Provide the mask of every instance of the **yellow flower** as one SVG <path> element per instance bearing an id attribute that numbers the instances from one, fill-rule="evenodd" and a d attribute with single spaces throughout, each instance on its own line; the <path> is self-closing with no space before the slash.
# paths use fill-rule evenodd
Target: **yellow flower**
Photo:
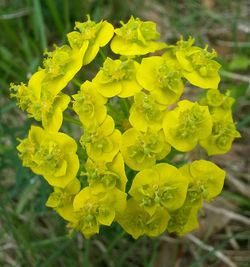
<path id="1" fill-rule="evenodd" d="M 25 83 L 21 83 L 18 85 L 11 83 L 10 86 L 10 97 L 15 99 L 17 103 L 17 105 L 21 110 L 25 111 L 29 107 L 32 102 L 31 101 L 31 93 L 28 89 L 27 85 Z"/>
<path id="2" fill-rule="evenodd" d="M 138 18 L 134 19 L 132 15 L 130 20 L 125 24 L 121 21 L 122 27 L 115 30 L 116 35 L 113 39 L 111 43 L 111 50 L 117 54 L 130 56 L 135 55 L 144 55 L 148 53 L 163 49 L 167 46 L 165 43 L 157 42 L 155 40 L 159 39 L 160 35 L 156 29 L 156 23 L 149 21 L 143 22 Z"/>
<path id="3" fill-rule="evenodd" d="M 209 201 L 218 195 L 219 195 L 222 190 L 224 182 L 225 176 L 225 171 L 220 168 L 215 164 L 209 161 L 203 160 L 197 160 L 193 162 L 185 165 L 180 168 L 181 174 L 189 179 L 189 184 L 188 189 L 190 201 L 193 202 L 202 199 Z"/>
<path id="4" fill-rule="evenodd" d="M 215 155 L 224 154 L 228 152 L 231 148 L 233 142 L 235 138 L 240 138 L 241 136 L 239 132 L 237 131 L 234 123 L 232 117 L 231 113 L 227 112 L 223 113 L 219 111 L 215 111 L 216 113 L 212 116 L 213 124 L 212 130 L 211 134 L 205 139 L 199 141 L 200 145 L 207 151 L 208 155 Z"/>
<path id="5" fill-rule="evenodd" d="M 147 213 L 152 216 L 160 207 L 164 207 L 168 211 L 172 211 L 177 209 L 181 207 L 185 201 L 187 190 L 188 183 L 188 179 L 182 175 L 180 171 L 175 167 L 169 164 L 165 163 L 160 163 L 148 169 L 145 169 L 139 172 L 135 177 L 132 184 L 129 194 L 138 202 L 140 206 L 144 207 Z"/>
<path id="6" fill-rule="evenodd" d="M 112 25 L 106 21 L 101 21 L 98 23 L 91 21 L 90 16 L 87 16 L 87 21 L 83 23 L 79 22 L 74 23 L 76 24 L 74 29 L 78 31 L 73 31 L 67 34 L 68 40 L 73 50 L 81 50 L 83 46 L 87 45 L 87 50 L 84 56 L 83 61 L 83 66 L 89 64 L 96 56 L 99 51 L 100 47 L 105 46 L 112 38 L 114 33 L 114 29 Z"/>
<path id="7" fill-rule="evenodd" d="M 151 127 L 156 131 L 161 129 L 162 128 L 162 124 L 163 118 L 166 112 L 166 107 L 163 105 L 158 104 L 155 100 L 155 97 L 149 94 L 147 94 L 143 92 L 138 92 L 134 97 L 134 103 L 131 107 L 130 112 L 129 121 L 134 128 L 141 131 L 147 131 L 147 127 Z"/>
<path id="8" fill-rule="evenodd" d="M 221 65 L 213 59 L 217 56 L 217 55 L 214 49 L 211 53 L 207 51 L 207 46 L 203 49 L 194 45 L 193 47 L 194 39 L 189 37 L 189 41 L 185 41 L 181 39 L 174 48 L 175 55 L 182 69 L 183 76 L 192 84 L 205 89 L 209 88 L 213 89 L 217 89 L 220 81 L 219 70 Z"/>
<path id="9" fill-rule="evenodd" d="M 114 219 L 115 219 L 116 213 L 123 212 L 126 207 L 126 193 L 121 191 L 116 188 L 96 194 L 95 195 L 94 188 L 88 187 L 84 187 L 75 197 L 73 204 L 75 214 L 77 221 L 70 224 L 69 223 L 69 227 L 77 230 L 82 232 L 85 237 L 88 238 L 97 233 L 99 233 L 99 229 L 100 225 L 110 226 Z"/>
<path id="10" fill-rule="evenodd" d="M 202 205 L 203 200 L 209 201 L 218 195 L 219 195 L 223 187 L 225 176 L 225 172 L 213 163 L 205 160 L 197 160 L 191 163 L 186 164 L 179 169 L 182 174 L 189 182 L 188 186 L 186 199 L 184 203 L 180 208 L 175 211 L 170 213 L 171 217 L 169 221 L 167 229 L 170 233 L 175 232 L 181 236 L 199 227 L 199 223 L 197 219 L 197 215 Z"/>
<path id="11" fill-rule="evenodd" d="M 183 92 L 184 86 L 182 79 L 182 75 L 180 71 L 167 60 L 163 57 L 157 56 L 152 56 L 154 57 L 143 58 L 140 66 L 137 73 L 137 79 L 140 84 L 147 90 L 149 90 L 151 94 L 155 96 L 156 101 L 161 104 L 167 105 L 176 102 L 180 97 Z"/>
<path id="12" fill-rule="evenodd" d="M 42 175 L 47 181 L 50 185 L 58 187 L 63 188 L 69 184 L 75 177 L 78 171 L 79 167 L 79 160 L 76 154 L 77 146 L 74 140 L 69 136 L 63 133 L 55 132 L 51 132 L 45 131 L 41 128 L 36 126 L 31 126 L 29 133 L 28 138 L 22 140 L 18 147 L 19 155 L 23 162 L 23 166 L 29 167 L 35 173 Z"/>
<path id="13" fill-rule="evenodd" d="M 43 88 L 43 82 L 45 75 L 44 71 L 40 70 L 32 75 L 29 81 L 27 86 L 22 83 L 18 85 L 11 84 L 10 88 L 11 92 L 11 97 L 15 97 L 20 108 L 27 111 L 29 117 L 33 117 L 36 121 L 42 121 L 42 124 L 45 129 L 51 131 L 57 131 L 60 129 L 63 119 L 63 111 L 67 108 L 70 101 L 70 97 L 68 95 L 61 93 L 54 95 L 54 93 L 46 89 L 48 88 Z"/>
<path id="14" fill-rule="evenodd" d="M 76 220 L 75 215 L 73 209 L 73 201 L 75 196 L 80 190 L 80 183 L 78 179 L 74 178 L 65 188 L 55 187 L 54 188 L 54 192 L 50 194 L 45 206 L 53 208 L 61 217 L 68 221 L 74 221 Z"/>
<path id="15" fill-rule="evenodd" d="M 120 97 L 125 98 L 133 95 L 141 90 L 142 88 L 138 83 L 136 79 L 136 72 L 138 68 L 139 64 L 137 62 L 130 59 L 127 59 L 123 61 L 119 60 L 113 60 L 108 57 L 105 61 L 102 68 L 96 75 L 93 81 L 98 92 L 105 97 L 113 97 L 117 95 Z"/>
<path id="16" fill-rule="evenodd" d="M 147 132 L 140 132 L 134 128 L 130 128 L 125 132 L 123 133 L 121 141 L 121 152 L 125 162 L 131 169 L 136 170 L 141 170 L 145 168 L 149 168 L 155 164 L 156 160 L 161 160 L 169 153 L 171 148 L 168 143 L 166 143 L 163 132 L 162 130 L 158 131 L 154 131 L 153 129 L 148 128 Z"/>
<path id="17" fill-rule="evenodd" d="M 28 112 L 29 116 L 33 117 L 37 120 L 41 120 L 40 108 L 37 115 L 33 106 L 37 106 L 36 105 L 35 103 L 39 103 L 40 101 L 41 95 L 41 91 L 42 79 L 43 81 L 45 74 L 43 73 L 45 72 L 40 70 L 33 74 L 30 79 L 27 85 L 23 83 L 19 84 L 21 85 L 16 85 L 12 83 L 10 85 L 10 92 L 11 92 L 10 96 L 14 98 L 16 98 L 17 104 L 24 112 L 25 110 Z"/>
<path id="18" fill-rule="evenodd" d="M 45 130 L 49 131 L 53 131 L 57 132 L 61 127 L 63 120 L 63 111 L 66 110 L 70 101 L 70 97 L 68 95 L 61 93 L 59 93 L 53 100 L 52 104 L 50 101 L 52 99 L 47 99 L 45 98 L 41 99 L 41 102 L 39 106 L 41 110 L 41 116 L 42 124 Z"/>
<path id="19" fill-rule="evenodd" d="M 74 98 L 73 107 L 74 111 L 79 115 L 80 120 L 84 126 L 88 127 L 92 124 L 100 124 L 105 120 L 107 112 L 107 108 L 106 108 L 105 104 L 107 101 L 107 99 L 98 93 L 96 89 L 94 84 L 88 81 L 87 81 L 82 84 L 79 92 L 72 97 Z"/>
<path id="20" fill-rule="evenodd" d="M 125 187 L 127 182 L 127 179 L 124 167 L 124 162 L 122 157 L 120 153 L 119 152 L 115 158 L 114 158 L 112 162 L 108 162 L 102 161 L 95 162 L 90 159 L 88 159 L 85 165 L 86 173 L 88 181 L 89 186 L 96 192 L 108 190 L 113 188 L 116 187 L 122 191 L 125 191 Z"/>
<path id="21" fill-rule="evenodd" d="M 44 77 L 42 81 L 42 89 L 47 91 L 53 95 L 57 95 L 60 91 L 66 87 L 70 80 L 72 80 L 75 75 L 81 68 L 83 64 L 83 58 L 86 52 L 89 43 L 84 43 L 80 50 L 75 50 L 66 45 L 59 47 L 56 46 L 54 51 L 50 52 L 45 52 L 45 57 L 43 63 L 44 68 L 40 70 Z"/>
<path id="22" fill-rule="evenodd" d="M 216 116 L 218 115 L 221 117 L 228 116 L 228 112 L 230 115 L 232 111 L 232 106 L 235 101 L 235 99 L 234 98 L 227 95 L 228 94 L 221 94 L 219 90 L 215 90 L 211 89 L 206 91 L 206 95 L 201 98 L 199 102 L 200 105 L 208 106 L 211 114 L 216 114 Z"/>
<path id="23" fill-rule="evenodd" d="M 87 46 L 82 47 L 79 51 L 73 51 L 69 46 L 65 45 L 60 47 L 56 47 L 54 51 L 50 52 L 45 52 L 45 58 L 43 62 L 44 68 L 34 73 L 30 79 L 27 86 L 22 83 L 18 85 L 11 84 L 11 96 L 16 98 L 21 109 L 27 111 L 30 117 L 42 122 L 45 129 L 52 131 L 57 131 L 60 129 L 62 122 L 62 113 L 67 107 L 70 100 L 69 96 L 63 94 L 59 94 L 60 92 L 68 83 L 80 69 L 82 66 L 82 59 L 87 47 Z"/>
<path id="24" fill-rule="evenodd" d="M 191 102 L 187 100 L 183 100 L 178 103 L 178 107 L 171 111 L 166 114 L 163 123 L 163 128 L 167 142 L 172 146 L 178 150 L 184 152 L 190 151 L 195 147 L 199 140 L 205 139 L 211 134 L 212 128 L 212 119 L 207 106 L 201 106 L 196 103 Z"/>
<path id="25" fill-rule="evenodd" d="M 144 208 L 139 205 L 135 200 L 131 198 L 127 201 L 127 206 L 124 212 L 120 215 L 117 218 L 118 223 L 122 226 L 125 231 L 131 235 L 136 239 L 140 236 L 145 234 L 151 237 L 155 237 L 158 236 L 164 232 L 167 226 L 168 222 L 170 216 L 166 210 L 162 208 L 160 208 L 156 211 L 154 215 L 150 216 L 145 210 Z"/>
<path id="26" fill-rule="evenodd" d="M 199 227 L 199 223 L 197 218 L 199 210 L 201 209 L 202 205 L 202 201 L 201 199 L 196 201 L 197 202 L 191 202 L 189 199 L 189 193 L 188 191 L 187 196 L 187 197 L 182 207 L 175 211 L 170 214 L 170 219 L 167 227 L 167 231 L 170 233 L 174 232 L 181 236 Z"/>
<path id="27" fill-rule="evenodd" d="M 92 124 L 89 128 L 85 128 L 83 136 L 81 138 L 80 142 L 83 148 L 86 148 L 87 153 L 90 158 L 95 161 L 100 161 L 111 162 L 118 152 L 119 150 L 121 135 L 120 131 L 114 128 L 114 122 L 111 116 L 107 116 L 103 123 L 100 125 Z"/>

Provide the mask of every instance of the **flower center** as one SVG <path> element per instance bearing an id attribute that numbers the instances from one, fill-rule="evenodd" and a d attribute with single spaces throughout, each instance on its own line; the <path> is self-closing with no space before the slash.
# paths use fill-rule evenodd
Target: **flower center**
<path id="1" fill-rule="evenodd" d="M 61 150 L 55 142 L 51 141 L 47 142 L 46 142 L 40 146 L 34 156 L 34 160 L 38 166 L 44 166 L 48 170 L 51 172 L 53 172 L 57 171 L 57 169 L 61 167 L 61 163 L 63 159 L 63 154 Z"/>
<path id="2" fill-rule="evenodd" d="M 193 106 L 193 107 L 184 111 L 180 112 L 179 117 L 179 126 L 176 132 L 176 137 L 179 138 L 188 138 L 195 134 L 197 130 L 197 129 L 204 120 L 204 111 L 199 107 L 197 103 Z"/>
<path id="3" fill-rule="evenodd" d="M 43 65 L 45 69 L 45 72 L 49 74 L 51 79 L 58 77 L 65 74 L 67 65 L 71 60 L 71 49 L 69 46 L 65 45 L 61 47 L 56 47 L 54 51 L 50 52 L 46 51 L 44 54 L 45 58 L 43 62 Z"/>
<path id="4" fill-rule="evenodd" d="M 163 115 L 163 114 L 159 108 L 157 103 L 155 102 L 154 98 L 150 95 L 141 92 L 137 94 L 135 98 L 135 104 L 136 110 L 142 114 L 144 114 L 146 119 L 149 121 L 159 121 L 162 119 Z"/>
<path id="5" fill-rule="evenodd" d="M 138 18 L 134 19 L 132 16 L 129 21 L 125 24 L 121 21 L 122 26 L 120 29 L 120 35 L 125 39 L 128 41 L 136 42 L 140 43 L 145 44 L 146 41 L 154 40 L 159 38 L 159 34 L 156 30 L 156 26 L 155 23 L 151 22 L 143 22 Z"/>
<path id="6" fill-rule="evenodd" d="M 112 60 L 108 58 L 104 63 L 103 67 L 102 69 L 104 74 L 108 79 L 111 82 L 115 81 L 128 80 L 132 79 L 132 77 L 134 74 L 134 65 L 133 61 L 129 60 L 124 61 L 116 60 Z"/>
<path id="7" fill-rule="evenodd" d="M 140 134 L 137 139 L 134 145 L 129 146 L 128 148 L 128 152 L 131 158 L 132 158 L 139 163 L 141 163 L 146 158 L 150 158 L 155 157 L 157 153 L 161 152 L 162 145 L 158 138 L 157 134 L 148 131 L 148 132 Z"/>
<path id="8" fill-rule="evenodd" d="M 170 67 L 165 63 L 161 65 L 156 71 L 158 79 L 159 86 L 163 89 L 168 89 L 172 91 L 175 94 L 178 89 L 178 84 L 180 81 L 181 75 L 179 71 L 174 69 Z"/>
<path id="9" fill-rule="evenodd" d="M 92 96 L 86 92 L 82 92 L 82 91 L 75 95 L 74 98 L 75 100 L 73 104 L 73 108 L 79 113 L 83 113 L 85 116 L 92 117 L 94 116 L 94 106 L 95 104 L 93 100 L 94 100 Z"/>
<path id="10" fill-rule="evenodd" d="M 216 61 L 211 60 L 216 57 L 217 54 L 216 53 L 214 49 L 211 53 L 206 50 L 207 48 L 203 49 L 194 49 L 196 50 L 190 52 L 188 57 L 192 64 L 193 68 L 199 72 L 201 76 L 207 77 L 208 76 L 213 76 L 216 72 L 218 69 L 218 63 L 214 62 Z"/>

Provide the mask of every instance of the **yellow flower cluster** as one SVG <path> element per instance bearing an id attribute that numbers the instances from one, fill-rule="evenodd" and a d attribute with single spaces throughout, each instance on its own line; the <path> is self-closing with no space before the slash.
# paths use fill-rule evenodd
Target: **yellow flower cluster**
<path id="1" fill-rule="evenodd" d="M 224 154 L 230 150 L 233 140 L 240 136 L 233 121 L 231 109 L 234 99 L 227 94 L 220 93 L 218 89 L 220 64 L 215 59 L 216 55 L 215 51 L 209 52 L 207 47 L 201 48 L 194 45 L 194 39 L 190 38 L 186 41 L 181 38 L 174 46 L 158 41 L 160 35 L 156 29 L 156 24 L 150 21 L 144 22 L 137 18 L 131 17 L 127 23 L 121 22 L 121 27 L 116 29 L 107 21 L 93 22 L 88 15 L 87 22 L 76 22 L 74 30 L 67 35 L 69 45 L 56 46 L 53 51 L 44 53 L 43 65 L 31 77 L 27 84 L 10 84 L 11 96 L 15 98 L 19 107 L 37 121 L 41 121 L 42 127 L 32 125 L 27 138 L 21 140 L 17 148 L 24 166 L 28 167 L 35 173 L 43 176 L 54 189 L 46 203 L 68 222 L 69 229 L 80 231 L 87 238 L 99 232 L 100 225 L 109 226 L 114 222 L 118 222 L 124 230 L 135 238 L 142 235 L 157 236 L 167 231 L 182 235 L 198 227 L 197 215 L 204 201 L 210 201 L 221 192 L 225 176 L 225 172 L 213 163 L 202 159 L 187 163 L 179 168 L 171 164 L 169 154 L 192 151 L 198 144 L 205 149 L 208 155 Z M 71 95 L 63 91 L 82 67 L 92 62 L 101 48 L 111 41 L 110 48 L 116 54 L 115 59 L 107 57 L 93 79 L 84 81 L 77 92 Z M 80 119 L 77 123 L 83 131 L 78 143 L 67 134 L 60 132 L 63 121 L 63 112 L 70 107 Z M 198 101 L 180 100 L 187 81 L 196 87 L 207 89 L 205 95 Z M 148 54 L 160 50 L 156 55 Z"/>

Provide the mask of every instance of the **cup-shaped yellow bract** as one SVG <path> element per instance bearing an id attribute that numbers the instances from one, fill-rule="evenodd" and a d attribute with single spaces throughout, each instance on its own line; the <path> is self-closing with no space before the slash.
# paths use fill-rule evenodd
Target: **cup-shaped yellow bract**
<path id="1" fill-rule="evenodd" d="M 41 121 L 44 128 L 49 131 L 57 131 L 60 129 L 63 119 L 62 113 L 67 108 L 70 101 L 70 97 L 68 95 L 60 93 L 60 90 L 63 89 L 72 77 L 69 77 L 68 81 L 61 87 L 57 85 L 60 84 L 60 81 L 56 81 L 56 86 L 52 88 L 48 84 L 47 78 L 48 74 L 42 69 L 33 74 L 30 79 L 27 86 L 22 83 L 18 85 L 11 84 L 11 96 L 16 98 L 19 106 L 22 110 L 26 110 L 29 117 L 33 117 L 36 121 Z M 64 77 L 58 78 L 59 79 L 68 79 Z"/>
<path id="2" fill-rule="evenodd" d="M 208 106 L 211 114 L 216 114 L 216 116 L 222 116 L 220 117 L 228 116 L 228 112 L 230 115 L 232 112 L 232 106 L 235 101 L 235 99 L 234 98 L 229 96 L 226 94 L 220 93 L 220 91 L 211 89 L 206 91 L 206 95 L 202 97 L 199 101 L 200 106 L 201 105 Z"/>
<path id="3" fill-rule="evenodd" d="M 215 155 L 224 154 L 228 152 L 231 148 L 233 142 L 235 138 L 240 138 L 241 136 L 239 132 L 237 131 L 234 123 L 232 117 L 231 113 L 227 112 L 226 111 L 224 115 L 219 110 L 218 114 L 216 110 L 216 113 L 212 115 L 213 125 L 212 131 L 211 134 L 205 139 L 199 141 L 200 145 L 207 151 L 208 155 Z"/>
<path id="4" fill-rule="evenodd" d="M 51 94 L 56 95 L 63 89 L 67 86 L 68 83 L 72 80 L 75 75 L 81 68 L 83 64 L 83 58 L 86 52 L 89 43 L 85 43 L 79 50 L 75 50 L 68 46 L 69 45 L 64 45 L 60 47 L 55 47 L 54 51 L 45 53 L 45 57 L 43 63 L 44 68 L 40 70 L 42 75 L 44 75 L 42 82 L 42 86 L 43 90 L 49 91 Z"/>
<path id="5" fill-rule="evenodd" d="M 29 167 L 35 173 L 42 175 L 47 181 L 51 185 L 57 187 L 63 188 L 68 185 L 69 182 L 74 179 L 78 171 L 79 167 L 79 160 L 77 154 L 76 156 L 77 145 L 73 138 L 63 133 L 55 132 L 50 132 L 46 131 L 39 127 L 35 126 L 31 126 L 29 133 L 28 138 L 22 140 L 18 147 L 19 155 L 22 161 L 24 166 Z"/>
<path id="6" fill-rule="evenodd" d="M 140 66 L 137 73 L 137 79 L 140 84 L 147 90 L 149 90 L 151 94 L 155 96 L 155 98 L 158 103 L 166 105 L 175 103 L 180 97 L 183 92 L 184 86 L 182 79 L 182 73 L 168 61 L 164 57 L 158 56 L 151 56 L 153 57 L 143 58 Z"/>
<path id="7" fill-rule="evenodd" d="M 120 131 L 114 128 L 114 121 L 111 116 L 106 116 L 106 118 L 102 124 L 98 125 L 94 124 L 89 127 L 84 129 L 84 133 L 80 140 L 81 144 L 86 150 L 88 155 L 92 160 L 96 161 L 100 161 L 111 162 L 118 152 L 120 145 L 121 135 Z"/>
<path id="8" fill-rule="evenodd" d="M 225 175 L 225 171 L 220 168 L 215 164 L 209 161 L 203 160 L 197 160 L 185 165 L 180 168 L 181 174 L 189 179 L 189 184 L 188 189 L 190 200 L 194 202 L 195 200 L 203 199 L 209 201 L 218 195 L 219 195 L 222 190 L 224 183 Z"/>
<path id="9" fill-rule="evenodd" d="M 83 46 L 87 45 L 87 50 L 84 56 L 83 61 L 83 66 L 89 64 L 96 56 L 99 51 L 100 47 L 105 46 L 111 39 L 113 37 L 114 31 L 113 25 L 105 21 L 101 21 L 97 23 L 91 20 L 89 16 L 87 16 L 87 21 L 82 23 L 78 22 L 74 23 L 76 24 L 74 29 L 78 31 L 73 31 L 67 34 L 67 37 L 71 47 L 76 51 L 81 50 Z"/>
<path id="10" fill-rule="evenodd" d="M 155 101 L 155 97 L 149 94 L 147 94 L 141 91 L 134 96 L 134 102 L 130 110 L 129 121 L 133 127 L 137 129 L 138 130 L 146 132 L 148 128 L 149 127 L 150 127 L 157 131 L 161 129 L 162 129 L 162 124 L 163 118 L 166 112 L 166 106 L 164 105 L 159 104 Z"/>
<path id="11" fill-rule="evenodd" d="M 122 157 L 120 153 L 119 152 L 115 158 L 114 158 L 112 162 L 99 161 L 95 162 L 90 159 L 88 159 L 85 165 L 86 173 L 88 181 L 89 186 L 92 187 L 95 192 L 109 190 L 116 187 L 122 191 L 125 191 L 125 187 L 127 182 L 127 179 L 124 167 L 124 162 Z"/>
<path id="12" fill-rule="evenodd" d="M 115 219 L 116 213 L 123 212 L 126 206 L 126 193 L 121 191 L 116 188 L 96 194 L 94 191 L 94 188 L 88 187 L 84 187 L 75 197 L 73 204 L 75 214 L 77 218 L 77 221 L 73 223 L 70 227 L 74 228 L 82 232 L 85 237 L 88 238 L 93 235 L 99 232 L 100 225 L 110 226 L 114 219 Z"/>
<path id="13" fill-rule="evenodd" d="M 120 59 L 114 60 L 110 58 L 108 56 L 101 69 L 96 75 L 93 80 L 95 87 L 102 96 L 107 97 L 111 97 L 118 96 L 124 98 L 129 97 L 134 95 L 142 89 L 142 86 L 138 84 L 136 78 L 136 74 L 139 64 L 135 61 L 131 59 L 119 60 Z"/>
<path id="14" fill-rule="evenodd" d="M 105 103 L 107 102 L 107 98 L 104 97 L 98 93 L 94 84 L 89 81 L 85 81 L 81 86 L 80 91 L 76 94 L 72 96 L 74 100 L 73 103 L 73 108 L 74 110 L 77 114 L 78 115 L 81 122 L 85 127 L 89 127 L 94 124 L 98 125 L 102 123 L 105 120 L 107 112 L 107 107 L 106 109 Z"/>
<path id="15" fill-rule="evenodd" d="M 127 206 L 124 212 L 120 215 L 117 218 L 118 223 L 122 226 L 125 231 L 131 235 L 136 239 L 142 235 L 146 235 L 151 237 L 155 237 L 160 235 L 165 231 L 170 217 L 168 213 L 164 208 L 160 208 L 151 216 L 146 212 L 144 208 L 139 205 L 133 198 L 132 198 L 127 201 Z"/>
<path id="16" fill-rule="evenodd" d="M 151 216 L 156 212 L 159 207 L 164 207 L 168 211 L 172 211 L 177 209 L 181 207 L 185 201 L 187 190 L 188 182 L 188 178 L 182 175 L 180 171 L 175 167 L 169 164 L 165 163 L 160 163 L 148 169 L 144 169 L 137 174 L 134 179 L 129 193 Z"/>
<path id="17" fill-rule="evenodd" d="M 217 61 L 213 60 L 217 55 L 215 51 L 209 52 L 207 50 L 207 46 L 203 49 L 197 46 L 193 46 L 194 40 L 195 39 L 191 38 L 187 41 L 181 40 L 177 42 L 176 46 L 173 47 L 175 55 L 182 69 L 182 73 L 185 78 L 192 84 L 201 88 L 207 89 L 211 88 L 212 89 L 217 89 L 219 84 L 220 80 L 219 70 L 221 66 Z"/>
<path id="18" fill-rule="evenodd" d="M 212 128 L 212 119 L 207 106 L 201 106 L 197 103 L 191 102 L 187 100 L 183 100 L 178 102 L 178 106 L 173 110 L 168 112 L 165 116 L 163 123 L 163 128 L 166 139 L 169 144 L 179 151 L 186 152 L 191 150 L 197 145 L 198 141 L 207 138 L 211 134 Z"/>
<path id="19" fill-rule="evenodd" d="M 27 112 L 29 116 L 34 118 L 36 120 L 41 121 L 41 110 L 40 105 L 41 91 L 42 81 L 44 77 L 44 72 L 42 71 L 38 71 L 32 75 L 27 85 L 23 83 L 17 85 L 13 83 L 10 84 L 10 95 L 11 97 L 16 99 L 18 107 L 22 110 Z M 34 107 L 38 106 L 38 108 Z"/>
<path id="20" fill-rule="evenodd" d="M 32 75 L 29 81 L 27 86 L 23 83 L 17 85 L 11 84 L 10 87 L 11 93 L 11 97 L 16 98 L 18 106 L 23 110 L 27 111 L 29 117 L 33 117 L 36 121 L 42 121 L 43 126 L 46 130 L 53 131 L 57 131 L 60 129 L 63 119 L 62 112 L 67 108 L 71 98 L 67 95 L 61 93 L 57 95 L 53 95 L 50 91 L 42 90 L 42 83 L 44 76 L 44 71 L 38 71 Z"/>
<path id="21" fill-rule="evenodd" d="M 68 221 L 74 221 L 75 219 L 75 215 L 73 209 L 73 201 L 75 196 L 80 190 L 80 184 L 79 180 L 75 178 L 64 188 L 56 187 L 54 187 L 54 192 L 51 193 L 46 203 L 46 206 L 49 207 L 53 208 L 61 217 Z"/>
<path id="22" fill-rule="evenodd" d="M 111 49 L 114 53 L 122 55 L 130 56 L 135 55 L 143 55 L 163 49 L 167 46 L 165 43 L 159 42 L 154 41 L 159 39 L 160 35 L 156 29 L 156 23 L 149 21 L 144 22 L 137 18 L 135 19 L 132 15 L 130 19 L 126 24 L 121 21 L 122 27 L 114 30 L 116 34 L 111 43 Z"/>
<path id="23" fill-rule="evenodd" d="M 170 214 L 170 219 L 168 223 L 167 230 L 167 231 L 171 233 L 174 232 L 180 236 L 182 236 L 187 233 L 199 227 L 198 217 L 198 213 L 202 206 L 202 200 L 200 199 L 194 202 L 190 200 L 189 196 L 189 192 L 188 191 L 186 199 L 182 207 L 181 207 L 177 210 L 171 213 Z"/>
<path id="24" fill-rule="evenodd" d="M 46 96 L 42 97 L 38 107 L 40 107 L 41 111 L 41 116 L 42 124 L 45 130 L 57 132 L 61 127 L 63 120 L 63 111 L 66 110 L 70 101 L 70 97 L 68 95 L 61 93 L 59 93 L 59 94 L 55 96 L 52 103 L 50 103 L 50 98 Z M 36 108 L 34 104 L 32 108 Z"/>
<path id="25" fill-rule="evenodd" d="M 171 148 L 169 144 L 165 140 L 164 135 L 162 130 L 158 131 L 154 131 L 153 129 L 148 128 L 147 132 L 141 132 L 133 128 L 131 128 L 123 133 L 121 141 L 121 147 L 120 149 L 125 162 L 131 169 L 136 170 L 143 170 L 144 168 L 148 168 L 154 165 L 156 161 L 162 159 L 170 152 Z"/>

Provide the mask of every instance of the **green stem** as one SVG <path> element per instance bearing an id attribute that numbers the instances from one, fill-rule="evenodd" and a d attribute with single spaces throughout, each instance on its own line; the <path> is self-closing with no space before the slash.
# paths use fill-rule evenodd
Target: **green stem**
<path id="1" fill-rule="evenodd" d="M 81 87 L 82 83 L 83 82 L 81 82 L 75 78 L 71 81 L 71 82 L 75 85 L 79 87 Z"/>
<path id="2" fill-rule="evenodd" d="M 81 122 L 79 120 L 75 119 L 68 115 L 64 114 L 64 120 L 76 125 L 81 126 L 82 126 Z"/>
<path id="3" fill-rule="evenodd" d="M 123 111 L 127 119 L 129 117 L 130 105 L 129 100 L 124 98 L 125 99 L 120 99 L 120 104 Z"/>
<path id="4" fill-rule="evenodd" d="M 83 266 L 84 267 L 90 267 L 89 260 L 90 244 L 90 242 L 87 238 L 84 243 L 85 244 L 84 249 L 85 249 L 84 252 L 84 256 L 83 261 L 84 259 Z"/>
<path id="5" fill-rule="evenodd" d="M 105 61 L 107 57 L 105 54 L 102 50 L 103 49 L 99 49 L 99 52 L 103 60 Z"/>

